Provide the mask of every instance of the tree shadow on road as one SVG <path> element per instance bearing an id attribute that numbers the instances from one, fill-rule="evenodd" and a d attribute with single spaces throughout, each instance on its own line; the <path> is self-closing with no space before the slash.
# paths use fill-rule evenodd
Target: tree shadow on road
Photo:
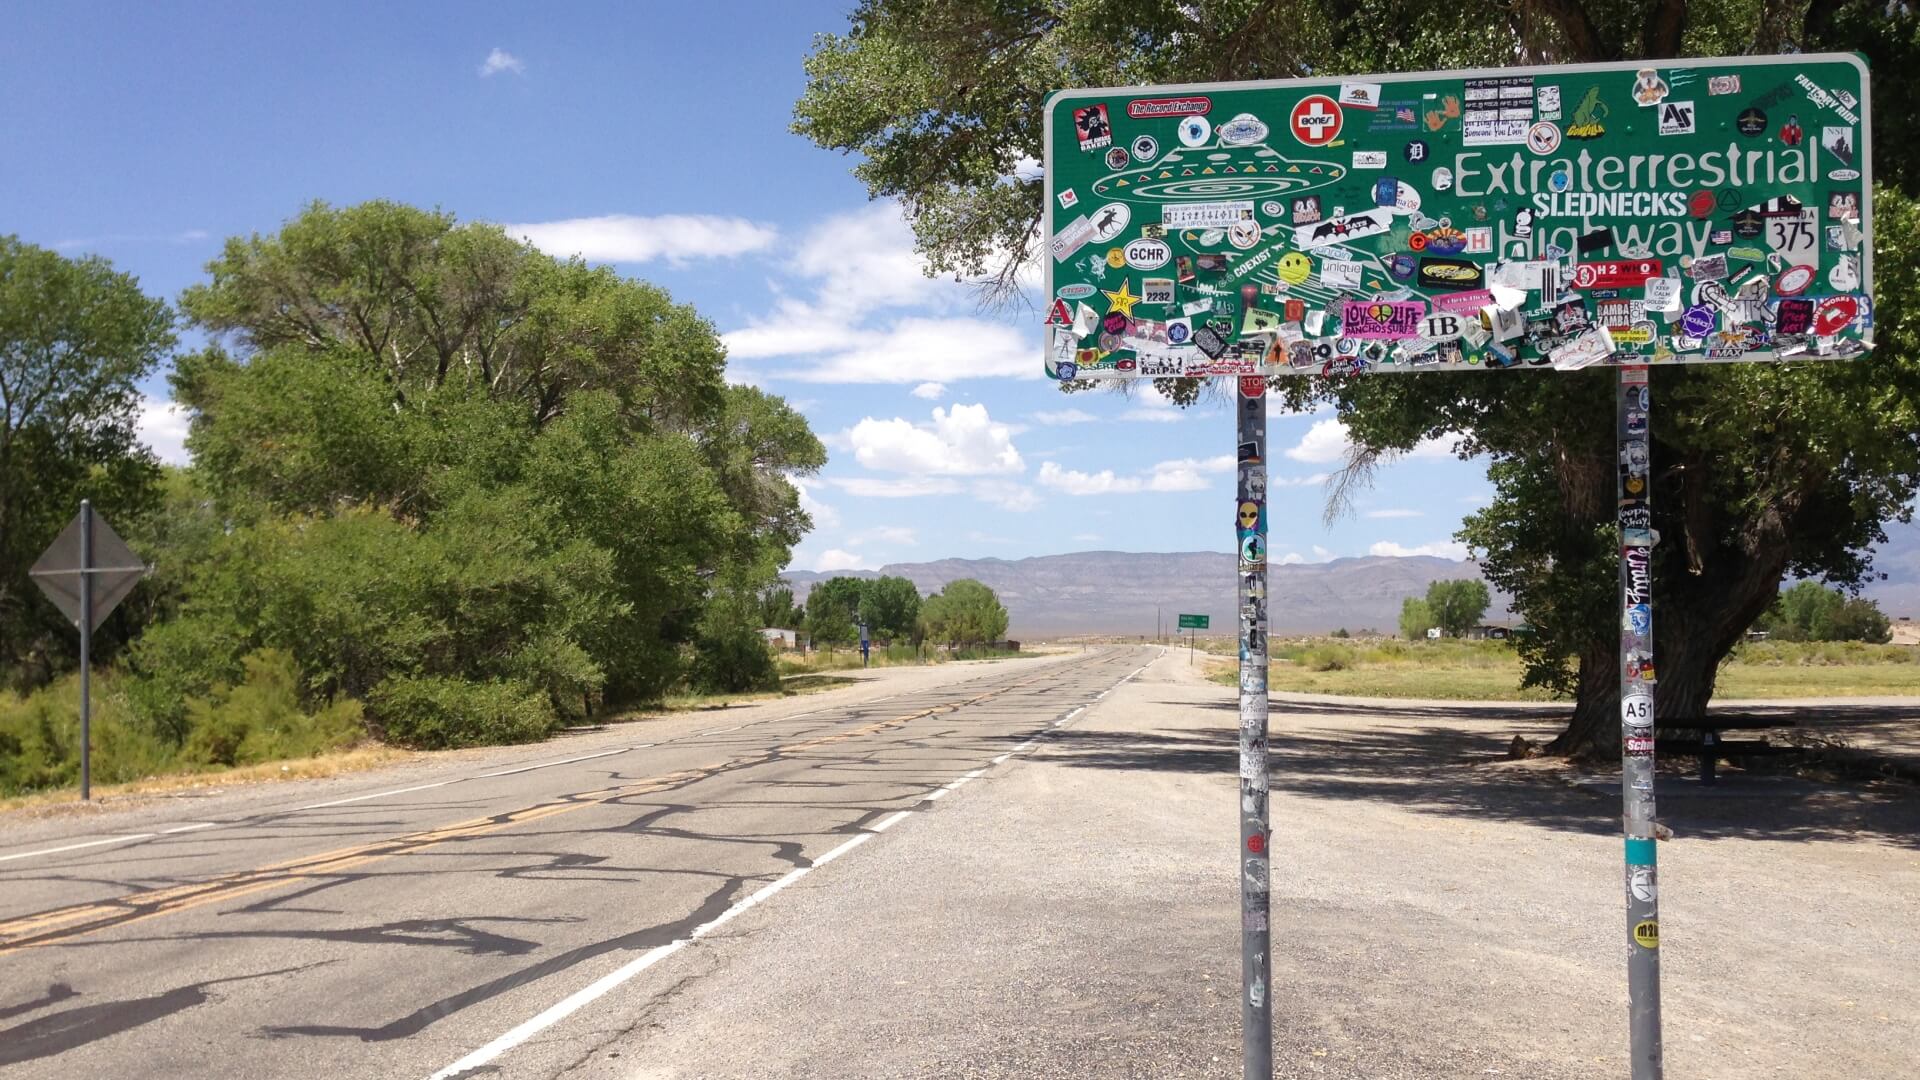
<path id="1" fill-rule="evenodd" d="M 1552 712 L 1522 707 L 1464 705 L 1443 707 L 1274 701 L 1270 740 L 1273 788 L 1289 797 L 1393 803 L 1413 812 L 1451 815 L 1487 822 L 1509 821 L 1592 835 L 1618 835 L 1621 827 L 1617 772 L 1585 771 L 1556 760 L 1507 761 L 1506 750 L 1516 733 L 1536 740 L 1553 735 L 1560 721 Z M 1897 782 L 1838 785 L 1790 777 L 1725 772 L 1721 784 L 1704 789 L 1690 775 L 1689 758 L 1660 775 L 1659 819 L 1685 839 L 1880 840 L 1920 849 L 1920 788 Z M 1163 704 L 1202 709 L 1222 720 L 1205 728 L 1126 732 L 1063 728 L 1050 733 L 1048 759 L 1072 767 L 1238 776 L 1237 706 L 1231 702 L 1168 701 Z"/>

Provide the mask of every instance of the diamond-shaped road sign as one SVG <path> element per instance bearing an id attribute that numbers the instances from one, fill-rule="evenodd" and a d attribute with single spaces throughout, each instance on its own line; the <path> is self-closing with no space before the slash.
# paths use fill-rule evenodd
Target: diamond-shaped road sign
<path id="1" fill-rule="evenodd" d="M 30 576 L 50 600 L 77 626 L 80 622 L 83 572 L 93 576 L 89 630 L 96 628 L 129 593 L 148 570 L 102 517 L 84 509 L 55 539 L 30 570 Z M 82 531 L 91 518 L 91 559 L 82 567 Z"/>

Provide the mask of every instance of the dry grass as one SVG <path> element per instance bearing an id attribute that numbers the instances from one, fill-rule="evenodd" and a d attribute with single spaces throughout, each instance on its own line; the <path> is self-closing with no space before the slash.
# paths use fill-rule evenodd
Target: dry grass
<path id="1" fill-rule="evenodd" d="M 1520 689 L 1521 666 L 1512 649 L 1503 643 L 1454 641 L 1408 643 L 1391 639 L 1360 640 L 1305 638 L 1273 640 L 1269 684 L 1272 691 L 1370 697 L 1489 701 L 1548 701 L 1556 698 L 1537 688 Z M 1742 647 L 1720 670 L 1715 696 L 1722 699 L 1761 698 L 1776 699 L 1920 695 L 1920 650 L 1898 646 L 1875 646 L 1856 643 L 1767 643 Z M 1224 685 L 1237 685 L 1237 664 L 1230 659 L 1215 660 L 1208 677 Z"/>
<path id="2" fill-rule="evenodd" d="M 424 759 L 430 754 L 369 742 L 347 749 L 313 757 L 210 771 L 163 774 L 128 783 L 93 787 L 93 805 L 80 803 L 77 789 L 62 789 L 0 799 L 0 813 L 18 812 L 30 818 L 89 813 L 104 808 L 197 794 L 212 794 L 236 787 L 291 780 L 320 779 Z"/>

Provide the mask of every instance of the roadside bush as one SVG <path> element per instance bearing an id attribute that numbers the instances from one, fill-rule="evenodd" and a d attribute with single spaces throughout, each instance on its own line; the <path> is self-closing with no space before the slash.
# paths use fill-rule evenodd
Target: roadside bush
<path id="1" fill-rule="evenodd" d="M 756 629 L 743 623 L 733 625 L 705 627 L 695 640 L 688 670 L 689 682 L 695 690 L 710 693 L 733 693 L 778 689 L 779 673 L 775 660 L 765 640 Z"/>
<path id="2" fill-rule="evenodd" d="M 1300 661 L 1310 670 L 1318 672 L 1347 670 L 1355 666 L 1356 658 L 1352 648 L 1338 645 L 1320 645 L 1308 649 Z"/>
<path id="3" fill-rule="evenodd" d="M 372 716 L 387 740 L 416 748 L 433 749 L 528 742 L 547 737 L 557 726 L 557 717 L 546 695 L 522 682 L 510 680 L 476 682 L 455 678 L 423 676 L 391 678 L 377 686 L 368 697 Z"/>
<path id="4" fill-rule="evenodd" d="M 77 672 L 24 696 L 0 692 L 0 796 L 9 796 L 77 785 L 80 773 L 78 679 Z M 133 720 L 120 679 L 104 670 L 93 677 L 91 729 L 93 742 L 92 777 L 96 784 L 120 783 L 163 771 L 173 758 L 173 747 Z"/>
<path id="5" fill-rule="evenodd" d="M 302 706 L 298 672 L 292 656 L 283 650 L 262 650 L 243 658 L 245 677 L 237 686 L 218 686 L 210 696 L 188 701 L 189 731 L 180 755 L 183 764 L 233 766 L 290 758 L 309 757 L 351 745 L 365 735 L 360 702 L 345 698 L 308 713 Z"/>

